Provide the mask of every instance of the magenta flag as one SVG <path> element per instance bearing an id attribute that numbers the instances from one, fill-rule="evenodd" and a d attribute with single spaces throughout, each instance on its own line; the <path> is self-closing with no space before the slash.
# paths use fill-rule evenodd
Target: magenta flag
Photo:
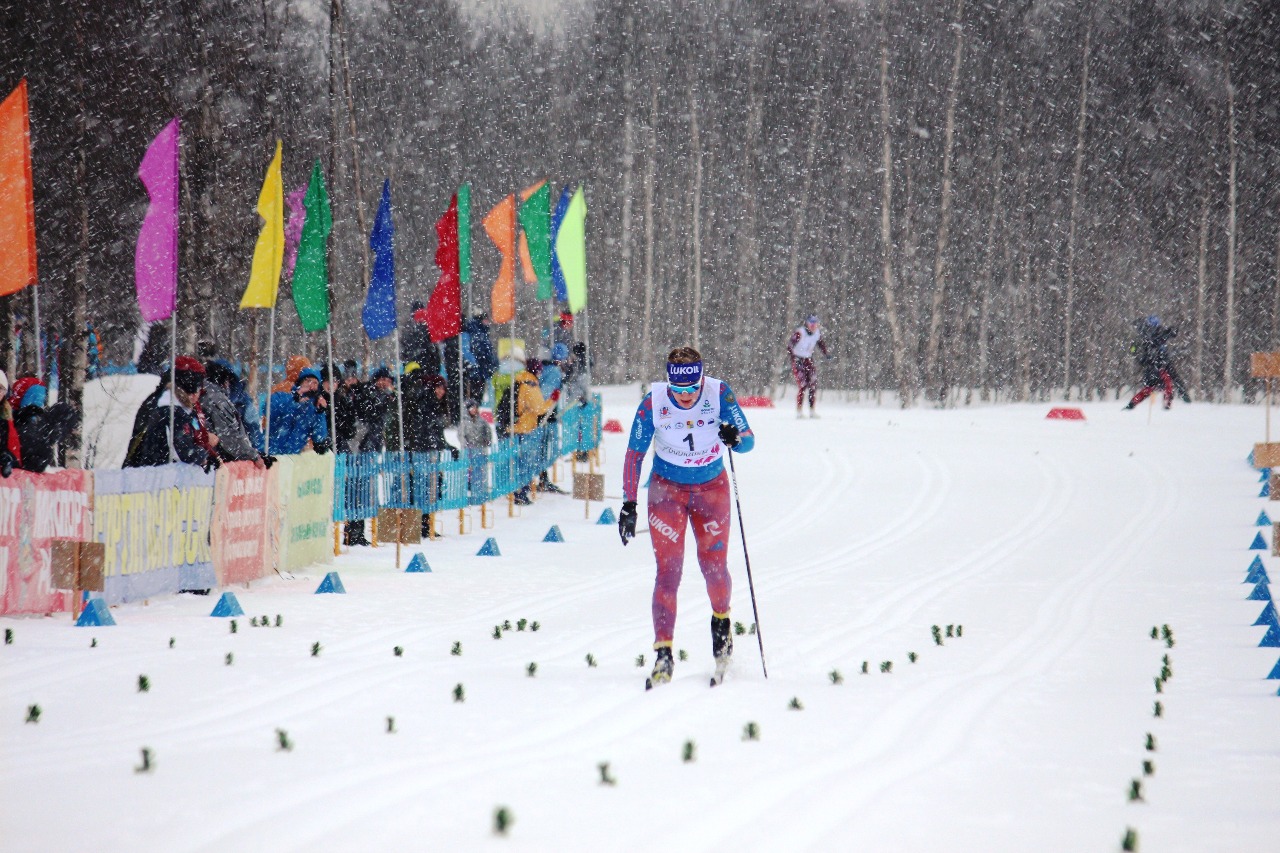
<path id="1" fill-rule="evenodd" d="M 296 263 L 299 245 L 304 228 L 306 218 L 305 197 L 309 184 L 305 183 L 286 195 L 286 202 L 289 209 L 289 218 L 284 228 L 285 244 L 285 250 L 283 262 L 283 279 L 291 280 Z"/>
<path id="2" fill-rule="evenodd" d="M 150 198 L 150 205 L 141 227 L 136 247 L 135 262 L 135 278 L 138 303 L 144 321 L 151 322 L 167 319 L 173 314 L 176 304 L 178 256 L 179 174 L 179 119 L 175 118 L 158 134 L 149 146 L 139 167 L 138 175 Z"/>

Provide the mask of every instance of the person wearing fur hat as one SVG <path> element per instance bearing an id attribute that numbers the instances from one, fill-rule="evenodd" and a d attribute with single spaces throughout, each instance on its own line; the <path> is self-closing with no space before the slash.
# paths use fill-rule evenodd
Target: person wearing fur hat
<path id="1" fill-rule="evenodd" d="M 322 454 L 330 450 L 328 425 L 327 398 L 320 394 L 321 375 L 319 371 L 311 366 L 300 371 L 290 392 L 275 391 L 271 396 L 269 450 L 274 454 L 299 454 L 310 444 L 313 450 Z"/>
<path id="2" fill-rule="evenodd" d="M 217 465 L 216 448 L 219 442 L 218 436 L 210 431 L 199 407 L 199 399 L 204 387 L 205 367 L 194 357 L 183 355 L 176 358 L 173 379 L 156 400 L 154 409 L 148 414 L 146 427 L 131 443 L 122 467 L 142 467 L 164 465 L 174 460 L 207 468 Z"/>

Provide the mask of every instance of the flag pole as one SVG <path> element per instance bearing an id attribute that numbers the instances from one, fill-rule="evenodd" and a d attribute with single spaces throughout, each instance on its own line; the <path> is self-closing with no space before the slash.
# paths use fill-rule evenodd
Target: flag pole
<path id="1" fill-rule="evenodd" d="M 36 377 L 42 381 L 44 380 L 43 345 L 40 320 L 38 283 L 33 282 L 31 287 L 33 307 L 33 322 L 35 333 L 36 371 Z"/>
<path id="2" fill-rule="evenodd" d="M 169 460 L 171 464 L 177 462 L 176 451 L 173 440 L 175 425 L 176 381 L 176 327 L 178 319 L 175 299 L 175 309 L 171 316 L 171 344 L 170 377 L 169 389 L 170 403 L 168 437 Z"/>
<path id="3" fill-rule="evenodd" d="M 272 386 L 274 362 L 274 348 L 275 318 L 276 310 L 274 299 L 270 308 L 268 357 L 267 364 L 267 399 L 265 421 L 265 455 L 270 455 L 270 431 Z"/>
<path id="4" fill-rule="evenodd" d="M 336 417 L 335 405 L 336 393 L 338 386 L 336 377 L 333 353 L 332 318 L 326 328 L 326 338 L 329 372 L 329 380 L 333 388 L 331 392 L 328 406 L 330 417 L 330 444 L 333 453 L 337 453 Z"/>
<path id="5" fill-rule="evenodd" d="M 401 491 L 401 500 L 405 498 L 405 463 L 404 414 L 401 376 L 403 372 L 401 361 L 401 352 L 399 327 L 398 322 L 395 327 L 396 385 L 399 451 L 401 459 L 400 471 Z M 404 510 L 397 510 L 396 535 L 396 569 L 400 568 L 400 559 L 401 543 L 403 536 L 403 523 L 405 515 Z"/>

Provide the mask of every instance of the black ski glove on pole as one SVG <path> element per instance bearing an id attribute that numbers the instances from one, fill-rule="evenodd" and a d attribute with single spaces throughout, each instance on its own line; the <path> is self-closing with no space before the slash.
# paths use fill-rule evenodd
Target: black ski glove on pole
<path id="1" fill-rule="evenodd" d="M 635 537 L 636 533 L 637 511 L 635 501 L 624 501 L 618 520 L 618 527 L 623 546 L 627 545 L 630 539 Z"/>
<path id="2" fill-rule="evenodd" d="M 740 442 L 739 433 L 737 426 L 730 422 L 722 422 L 719 426 L 719 435 L 720 439 L 725 445 L 731 449 L 737 447 Z"/>

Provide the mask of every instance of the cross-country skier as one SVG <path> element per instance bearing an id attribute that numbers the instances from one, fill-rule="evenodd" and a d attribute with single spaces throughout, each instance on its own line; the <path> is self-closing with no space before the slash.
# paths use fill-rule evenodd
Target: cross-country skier
<path id="1" fill-rule="evenodd" d="M 1158 317 L 1153 315 L 1134 322 L 1139 336 L 1130 349 L 1135 356 L 1142 370 L 1142 387 L 1123 408 L 1129 411 L 1158 388 L 1164 388 L 1164 409 L 1170 409 L 1176 387 L 1183 402 L 1190 402 L 1189 395 L 1177 376 L 1167 344 L 1176 334 L 1176 330 L 1162 325 Z"/>
<path id="2" fill-rule="evenodd" d="M 636 534 L 636 498 L 643 461 L 652 441 L 656 446 L 648 496 L 648 521 L 657 570 L 652 602 L 656 662 L 646 687 L 670 681 L 673 669 L 672 648 L 678 589 L 682 574 L 685 528 L 692 524 L 699 564 L 705 580 L 713 612 L 711 622 L 712 648 L 716 663 L 715 683 L 722 679 L 732 653 L 729 613 L 732 586 L 727 561 L 730 528 L 730 482 L 722 461 L 722 445 L 745 453 L 753 448 L 754 436 L 729 384 L 703 374 L 702 356 L 696 349 L 686 346 L 673 349 L 668 357 L 666 382 L 654 383 L 635 414 L 624 463 L 623 480 L 624 501 L 618 524 L 623 545 Z"/>
<path id="3" fill-rule="evenodd" d="M 818 418 L 815 408 L 817 385 L 817 367 L 813 358 L 815 349 L 820 350 L 825 358 L 831 357 L 822 338 L 823 329 L 819 326 L 819 318 L 815 315 L 810 315 L 802 326 L 798 327 L 791 335 L 787 348 L 790 357 L 793 376 L 798 386 L 796 417 L 802 417 L 804 398 L 807 390 L 811 418 Z"/>

